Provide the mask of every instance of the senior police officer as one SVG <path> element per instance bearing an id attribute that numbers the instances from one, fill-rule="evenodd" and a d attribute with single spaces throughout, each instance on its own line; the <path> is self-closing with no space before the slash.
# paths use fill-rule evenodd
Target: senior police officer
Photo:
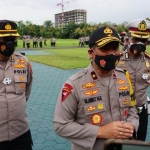
<path id="1" fill-rule="evenodd" d="M 88 52 L 91 62 L 88 67 L 83 69 L 72 76 L 65 82 L 60 92 L 55 110 L 54 117 L 54 128 L 56 133 L 72 142 L 72 150 L 103 150 L 104 143 L 107 139 L 111 138 L 120 139 L 127 139 L 132 138 L 133 132 L 137 130 L 139 122 L 139 120 L 135 106 L 134 108 L 135 101 L 130 81 L 128 77 L 122 69 L 114 69 L 120 58 L 121 54 L 119 50 L 119 43 L 123 44 L 120 39 L 116 31 L 112 28 L 108 26 L 103 26 L 93 32 L 90 37 L 89 44 L 90 49 Z"/>
<path id="2" fill-rule="evenodd" d="M 139 127 L 137 134 L 137 139 L 145 141 L 147 132 L 148 117 L 147 112 L 147 89 L 150 83 L 150 56 L 146 51 L 146 47 L 148 38 L 150 38 L 150 21 L 139 19 L 133 21 L 127 25 L 127 29 L 129 29 L 130 37 L 131 41 L 129 47 L 125 50 L 124 55 L 118 65 L 121 68 L 128 71 L 130 75 L 133 87 L 135 91 L 135 97 L 136 95 L 138 113 L 140 120 L 139 119 L 140 124 Z"/>
<path id="3" fill-rule="evenodd" d="M 32 70 L 31 65 L 27 58 L 19 53 L 18 52 L 14 52 L 15 50 L 15 42 L 19 36 L 18 32 L 17 31 L 17 25 L 15 22 L 8 20 L 0 20 L 0 150 L 32 150 L 32 140 L 26 113 L 26 103 L 29 98 L 31 89 L 32 81 Z"/>

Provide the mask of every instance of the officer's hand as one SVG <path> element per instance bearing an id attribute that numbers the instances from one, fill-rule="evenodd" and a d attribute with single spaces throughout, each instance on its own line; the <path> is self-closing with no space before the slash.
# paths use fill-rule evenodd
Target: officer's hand
<path id="1" fill-rule="evenodd" d="M 132 125 L 129 123 L 127 123 L 119 121 L 115 121 L 100 127 L 98 133 L 98 138 L 108 138 L 123 139 L 127 139 L 132 137 L 133 135 L 133 130 L 134 130 Z"/>

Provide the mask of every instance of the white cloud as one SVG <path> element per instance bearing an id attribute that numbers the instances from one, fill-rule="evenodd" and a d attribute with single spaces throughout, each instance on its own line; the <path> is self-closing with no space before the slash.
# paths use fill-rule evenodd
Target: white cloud
<path id="1" fill-rule="evenodd" d="M 139 18 L 145 19 L 146 17 L 150 17 L 149 12 L 150 0 L 144 0 L 141 2 L 136 1 L 138 0 L 127 0 L 123 1 L 119 0 L 63 0 L 64 2 L 64 11 L 66 11 L 74 9 L 83 9 L 87 10 L 87 22 L 94 22 L 96 23 L 109 21 L 115 23 L 121 23 L 125 21 L 130 21 L 136 19 L 141 19 Z M 62 6 L 57 6 L 57 4 L 62 2 L 62 0 L 0 0 L 0 2 L 1 10 L 0 8 L 1 19 L 8 19 L 17 21 L 21 20 L 25 21 L 29 20 L 33 23 L 41 25 L 46 20 L 52 20 L 53 23 L 54 21 L 54 14 L 62 12 L 61 7 Z M 70 2 L 68 3 L 65 2 Z"/>

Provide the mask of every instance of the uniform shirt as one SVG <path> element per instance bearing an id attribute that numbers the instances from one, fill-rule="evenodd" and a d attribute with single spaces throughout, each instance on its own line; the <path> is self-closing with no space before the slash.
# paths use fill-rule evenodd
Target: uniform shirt
<path id="1" fill-rule="evenodd" d="M 99 127 L 107 124 L 114 121 L 123 121 L 132 123 L 135 127 L 136 131 L 137 130 L 139 122 L 137 114 L 135 107 L 130 107 L 130 99 L 129 84 L 124 72 L 120 70 L 113 71 L 113 74 L 109 78 L 105 80 L 97 74 L 91 63 L 88 67 L 80 71 L 68 79 L 63 86 L 61 91 L 59 95 L 55 110 L 54 117 L 54 128 L 57 134 L 69 140 L 73 143 L 72 146 L 72 150 L 103 150 L 104 143 L 107 139 L 97 138 Z M 110 80 L 109 81 L 109 87 L 106 81 Z"/>
<path id="2" fill-rule="evenodd" d="M 23 134 L 30 129 L 29 128 L 29 127 L 27 119 L 26 110 L 26 103 L 29 97 L 31 89 L 32 81 L 32 74 L 31 65 L 27 58 L 19 53 L 18 52 L 14 52 L 14 54 L 4 63 L 5 62 L 0 62 L 0 75 L 1 73 L 0 80 L 0 142 L 5 141 L 12 140 L 18 137 Z"/>
<path id="3" fill-rule="evenodd" d="M 137 58 L 138 59 L 134 59 L 130 57 L 129 56 L 127 51 L 126 49 L 123 56 L 119 62 L 118 67 L 123 69 L 124 70 L 128 70 L 132 83 L 135 93 L 136 100 L 137 102 L 137 106 L 140 107 L 146 103 L 147 99 L 147 89 L 149 85 L 150 81 L 150 56 L 146 53 L 142 54 L 141 57 Z"/>

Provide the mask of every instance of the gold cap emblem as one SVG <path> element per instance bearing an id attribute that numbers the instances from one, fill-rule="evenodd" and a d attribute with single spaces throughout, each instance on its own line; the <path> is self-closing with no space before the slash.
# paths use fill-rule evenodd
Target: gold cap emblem
<path id="1" fill-rule="evenodd" d="M 106 27 L 106 29 L 104 31 L 105 34 L 107 34 L 107 36 L 112 36 L 110 35 L 114 32 L 108 27 Z"/>
<path id="2" fill-rule="evenodd" d="M 138 25 L 138 29 L 141 31 L 145 31 L 147 29 L 147 25 L 144 20 Z"/>
<path id="3" fill-rule="evenodd" d="M 11 30 L 12 28 L 10 24 L 6 24 L 5 27 L 6 30 Z"/>

